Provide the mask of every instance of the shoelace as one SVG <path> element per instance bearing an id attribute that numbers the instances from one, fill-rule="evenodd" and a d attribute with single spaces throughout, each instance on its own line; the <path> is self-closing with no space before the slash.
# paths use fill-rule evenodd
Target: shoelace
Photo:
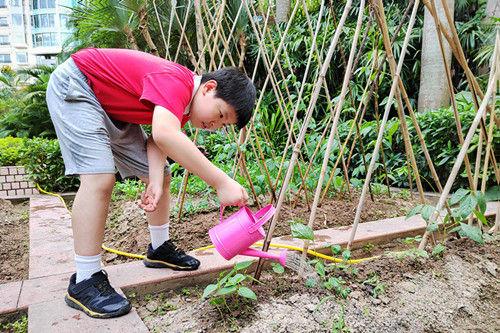
<path id="1" fill-rule="evenodd" d="M 107 296 L 113 294 L 115 291 L 106 279 L 104 279 L 100 281 L 95 285 L 98 290 L 100 291 L 103 296 Z"/>
<path id="2" fill-rule="evenodd" d="M 174 252 L 181 255 L 185 255 L 185 251 L 184 251 L 176 246 L 171 242 L 167 242 L 166 245 L 167 250 L 171 252 Z"/>

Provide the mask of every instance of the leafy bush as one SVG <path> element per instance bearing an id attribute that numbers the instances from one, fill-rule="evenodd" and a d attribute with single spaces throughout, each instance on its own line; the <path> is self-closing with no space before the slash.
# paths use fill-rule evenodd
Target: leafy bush
<path id="1" fill-rule="evenodd" d="M 21 138 L 8 137 L 0 139 L 0 166 L 17 165 L 20 163 L 21 157 L 21 150 L 23 149 L 25 140 Z"/>
<path id="2" fill-rule="evenodd" d="M 37 183 L 45 190 L 63 192 L 77 189 L 79 182 L 78 178 L 64 176 L 64 163 L 62 158 L 58 141 L 40 138 L 26 140 L 22 155 L 22 162 L 30 178 L 33 182 Z"/>

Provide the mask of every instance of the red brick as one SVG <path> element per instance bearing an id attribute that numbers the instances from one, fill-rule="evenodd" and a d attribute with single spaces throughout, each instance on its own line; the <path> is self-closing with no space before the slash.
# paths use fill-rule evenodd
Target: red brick
<path id="1" fill-rule="evenodd" d="M 12 184 L 11 182 L 12 189 L 19 189 L 20 187 L 20 186 L 19 182 L 13 182 Z"/>
<path id="2" fill-rule="evenodd" d="M 8 190 L 7 193 L 8 196 L 12 196 L 16 195 L 15 190 Z"/>
<path id="3" fill-rule="evenodd" d="M 18 175 L 20 174 L 16 175 L 15 176 L 15 181 L 23 181 L 25 180 L 25 176 L 23 175 Z"/>
<path id="4" fill-rule="evenodd" d="M 18 174 L 26 174 L 25 168 L 21 166 L 19 167 L 18 168 Z"/>
<path id="5" fill-rule="evenodd" d="M 16 175 L 17 173 L 17 168 L 14 166 L 10 167 L 9 168 L 9 174 L 12 175 Z"/>
<path id="6" fill-rule="evenodd" d="M 20 187 L 23 188 L 28 188 L 28 182 L 24 181 L 20 183 Z"/>
<path id="7" fill-rule="evenodd" d="M 16 195 L 19 195 L 24 196 L 25 194 L 24 190 L 23 189 L 20 189 L 16 190 Z"/>
<path id="8" fill-rule="evenodd" d="M 33 190 L 31 189 L 25 188 L 25 190 L 24 190 L 26 195 L 32 195 L 33 194 Z"/>
<path id="9" fill-rule="evenodd" d="M 5 175 L 1 175 L 0 178 L 0 183 L 6 182 L 6 176 Z"/>
<path id="10" fill-rule="evenodd" d="M 11 175 L 7 175 L 9 176 L 6 176 L 6 181 L 9 182 L 13 182 L 15 180 L 15 176 Z"/>
<path id="11" fill-rule="evenodd" d="M 7 167 L 0 167 L 0 175 L 8 175 L 9 173 L 9 171 Z"/>
<path id="12" fill-rule="evenodd" d="M 3 183 L 2 185 L 2 189 L 4 190 L 8 190 L 12 189 L 12 187 L 11 183 Z"/>

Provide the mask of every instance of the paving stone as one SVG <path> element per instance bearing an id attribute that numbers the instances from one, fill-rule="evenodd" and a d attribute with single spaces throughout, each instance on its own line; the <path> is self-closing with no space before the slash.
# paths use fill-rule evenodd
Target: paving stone
<path id="1" fill-rule="evenodd" d="M 63 299 L 56 300 L 42 303 L 30 306 L 28 313 L 28 332 L 36 333 L 41 332 L 73 333 L 74 332 L 84 333 L 109 332 L 116 332 L 120 333 L 127 332 L 135 332 L 139 333 L 144 332 L 149 332 L 147 328 L 135 310 L 133 309 L 126 315 L 121 317 L 108 319 L 97 319 L 89 317 L 82 312 L 71 308 L 65 304 Z"/>
<path id="2" fill-rule="evenodd" d="M 51 275 L 70 272 L 74 271 L 74 265 L 73 260 L 74 256 L 70 213 L 66 209 L 58 197 L 51 196 L 35 196 L 30 201 L 30 256 L 29 275 L 30 279 Z"/>
<path id="3" fill-rule="evenodd" d="M 0 284 L 0 314 L 13 312 L 16 311 L 22 284 L 22 281 L 15 281 L 17 282 L 12 282 Z"/>

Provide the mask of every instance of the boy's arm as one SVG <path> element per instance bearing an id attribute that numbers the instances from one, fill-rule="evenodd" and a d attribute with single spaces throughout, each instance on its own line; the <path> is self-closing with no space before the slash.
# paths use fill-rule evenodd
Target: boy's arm
<path id="1" fill-rule="evenodd" d="M 152 132 L 153 138 L 157 146 L 168 156 L 176 161 L 185 168 L 198 176 L 208 184 L 216 189 L 222 205 L 244 205 L 248 199 L 246 191 L 239 184 L 210 162 L 199 150 L 195 145 L 181 130 L 179 119 L 166 109 L 160 106 L 156 106 L 154 110 L 152 125 Z"/>
<path id="2" fill-rule="evenodd" d="M 167 156 L 155 143 L 152 136 L 150 136 L 147 141 L 147 153 L 149 169 L 149 181 L 152 183 L 163 184 L 164 174 L 164 170 Z"/>

